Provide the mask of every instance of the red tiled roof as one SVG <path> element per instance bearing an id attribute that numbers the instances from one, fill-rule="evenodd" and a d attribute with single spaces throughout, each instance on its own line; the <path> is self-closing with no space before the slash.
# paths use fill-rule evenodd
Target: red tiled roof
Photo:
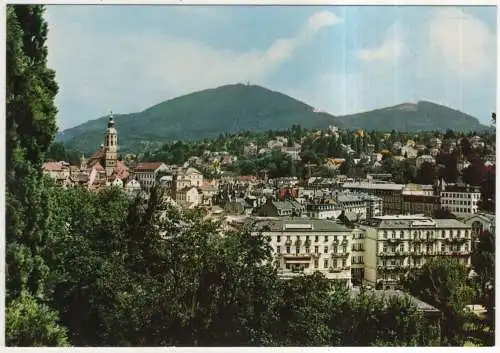
<path id="1" fill-rule="evenodd" d="M 252 175 L 248 175 L 246 176 L 240 176 L 238 179 L 241 181 L 256 181 L 257 177 Z"/>
<path id="2" fill-rule="evenodd" d="M 88 167 L 92 167 L 95 164 L 105 159 L 105 150 L 103 149 L 101 149 L 99 150 L 87 160 L 87 165 Z"/>
<path id="3" fill-rule="evenodd" d="M 124 165 L 123 161 L 117 161 L 117 164 L 115 169 L 115 173 L 119 179 L 123 180 L 128 178 L 129 176 L 129 171 L 125 164 Z"/>
<path id="4" fill-rule="evenodd" d="M 64 168 L 61 167 L 63 167 L 61 162 L 47 162 L 43 164 L 42 169 L 42 170 L 49 171 L 60 171 Z"/>
<path id="5" fill-rule="evenodd" d="M 145 163 L 140 163 L 136 166 L 135 170 L 143 170 L 156 169 L 162 165 L 163 164 L 165 164 L 162 162 L 143 162 Z"/>

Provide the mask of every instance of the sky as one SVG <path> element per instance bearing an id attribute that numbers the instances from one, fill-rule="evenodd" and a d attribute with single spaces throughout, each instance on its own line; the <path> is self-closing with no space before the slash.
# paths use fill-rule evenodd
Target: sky
<path id="1" fill-rule="evenodd" d="M 140 5 L 132 6 L 48 5 L 45 15 L 49 25 L 48 46 L 49 51 L 48 64 L 55 70 L 60 89 L 57 99 L 59 128 L 63 130 L 114 112 L 119 114 L 138 112 L 163 101 L 195 91 L 230 84 L 250 82 L 291 96 L 319 109 L 335 115 L 349 114 L 403 103 L 424 100 L 442 104 L 475 116 L 483 123 L 488 123 L 496 102 L 496 7 L 404 6 L 206 6 Z"/>

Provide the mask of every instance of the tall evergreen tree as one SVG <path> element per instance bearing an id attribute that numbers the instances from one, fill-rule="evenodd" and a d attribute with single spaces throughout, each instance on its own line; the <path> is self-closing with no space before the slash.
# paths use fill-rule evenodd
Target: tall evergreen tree
<path id="1" fill-rule="evenodd" d="M 7 9 L 6 86 L 6 182 L 7 186 L 6 201 L 6 325 L 8 329 L 7 341 L 8 345 L 42 345 L 67 344 L 66 330 L 58 326 L 58 314 L 45 304 L 50 301 L 54 279 L 46 260 L 51 256 L 49 249 L 62 225 L 55 220 L 53 210 L 54 201 L 51 195 L 52 184 L 42 176 L 40 169 L 44 156 L 57 130 L 55 118 L 57 111 L 53 101 L 58 89 L 54 71 L 47 68 L 47 49 L 45 44 L 47 37 L 47 24 L 43 17 L 44 7 L 39 5 L 8 5 Z M 24 316 L 21 321 L 19 315 Z"/>

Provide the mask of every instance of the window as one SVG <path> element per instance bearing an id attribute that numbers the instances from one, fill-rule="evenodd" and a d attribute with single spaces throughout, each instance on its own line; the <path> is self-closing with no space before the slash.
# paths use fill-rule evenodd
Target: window
<path id="1" fill-rule="evenodd" d="M 343 248 L 343 253 L 346 253 L 347 251 L 347 247 L 345 246 L 341 247 Z"/>
<path id="2" fill-rule="evenodd" d="M 319 246 L 315 246 L 315 254 L 318 254 L 319 252 Z"/>
<path id="3" fill-rule="evenodd" d="M 280 254 L 281 252 L 281 246 L 277 246 L 277 253 Z"/>
<path id="4" fill-rule="evenodd" d="M 306 247 L 305 250 L 305 251 L 308 255 L 310 252 L 310 247 Z"/>
<path id="5" fill-rule="evenodd" d="M 290 254 L 290 246 L 287 246 L 286 249 L 286 253 L 289 254 Z"/>
<path id="6" fill-rule="evenodd" d="M 314 262 L 314 268 L 318 268 L 319 267 L 319 263 L 318 259 L 315 259 Z"/>
<path id="7" fill-rule="evenodd" d="M 280 243 L 281 241 L 281 236 L 277 236 L 277 242 Z"/>
<path id="8" fill-rule="evenodd" d="M 328 236 L 324 236 L 324 242 L 327 242 L 328 240 Z"/>
<path id="9" fill-rule="evenodd" d="M 286 269 L 290 269 L 290 264 L 288 263 L 286 263 Z"/>
<path id="10" fill-rule="evenodd" d="M 289 235 L 288 237 L 287 235 L 287 241 L 290 241 L 291 240 Z"/>
<path id="11" fill-rule="evenodd" d="M 315 242 L 318 242 L 319 240 L 319 236 L 315 236 Z"/>
<path id="12" fill-rule="evenodd" d="M 342 266 L 345 267 L 346 267 L 346 259 L 343 259 L 342 262 Z"/>
<path id="13" fill-rule="evenodd" d="M 324 249 L 324 253 L 328 253 L 328 246 L 325 246 Z"/>
<path id="14" fill-rule="evenodd" d="M 324 262 L 324 268 L 328 268 L 328 259 L 325 259 Z"/>
<path id="15" fill-rule="evenodd" d="M 295 252 L 298 256 L 300 249 L 300 248 L 301 247 L 297 246 L 295 248 L 296 251 Z"/>
<path id="16" fill-rule="evenodd" d="M 297 235 L 296 238 L 298 240 L 300 240 L 300 236 Z"/>

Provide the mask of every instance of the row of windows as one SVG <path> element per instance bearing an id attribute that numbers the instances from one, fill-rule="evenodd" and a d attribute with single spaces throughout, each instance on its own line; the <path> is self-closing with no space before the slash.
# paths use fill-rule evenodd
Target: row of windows
<path id="1" fill-rule="evenodd" d="M 404 266 L 404 262 L 403 261 L 395 260 L 380 260 L 379 258 L 378 265 L 387 266 Z M 407 264 L 411 266 L 419 266 L 424 264 L 425 263 L 425 259 L 419 258 L 415 258 L 417 259 L 410 259 L 410 260 Z M 468 260 L 463 258 L 462 258 L 458 260 L 460 261 L 459 262 L 463 264 L 466 264 Z"/>
<path id="2" fill-rule="evenodd" d="M 353 256 L 351 259 L 352 264 L 362 264 L 364 263 L 364 259 L 363 256 Z"/>
<path id="3" fill-rule="evenodd" d="M 344 258 L 343 260 L 331 260 L 331 264 L 333 268 L 336 268 L 347 267 L 347 262 Z M 324 259 L 323 262 L 323 267 L 324 269 L 328 269 L 330 264 L 330 260 L 328 259 Z M 317 269 L 319 268 L 319 260 L 315 258 L 314 263 L 314 268 Z M 292 265 L 286 262 L 285 267 L 287 269 L 291 269 Z M 309 263 L 305 263 L 301 265 L 306 269 L 309 268 Z"/>
<path id="4" fill-rule="evenodd" d="M 452 237 L 469 237 L 469 230 L 451 230 L 447 231 L 445 230 L 441 230 L 441 237 L 446 238 L 448 234 Z M 408 239 L 410 235 L 410 231 L 397 231 L 393 230 L 390 234 L 390 239 L 404 239 L 404 238 Z M 427 230 L 427 231 L 420 230 L 416 230 L 412 232 L 414 237 L 420 237 L 424 235 L 429 238 L 440 233 L 438 230 L 434 231 Z M 387 230 L 382 231 L 384 239 L 389 239 L 389 234 Z"/>
<path id="5" fill-rule="evenodd" d="M 339 239 L 340 236 L 342 240 L 347 240 L 347 235 L 339 236 L 335 235 L 334 237 L 333 235 L 334 241 L 338 241 Z M 328 237 L 330 236 L 324 236 L 323 238 L 324 242 L 328 242 L 330 238 Z M 276 239 L 277 243 L 280 243 L 281 241 L 281 237 L 279 234 Z M 319 242 L 319 236 L 317 235 L 315 236 L 314 237 L 314 242 Z M 286 240 L 289 241 L 291 241 L 291 236 L 286 236 Z M 306 237 L 306 241 L 310 241 L 310 237 L 308 234 Z M 300 240 L 300 235 L 296 235 L 296 240 Z"/>
<path id="6" fill-rule="evenodd" d="M 352 246 L 352 250 L 355 251 L 364 251 L 364 247 L 363 244 L 353 244 Z"/>
<path id="7" fill-rule="evenodd" d="M 334 246 L 333 249 L 333 253 L 343 253 L 343 254 L 347 253 L 347 248 L 346 246 L 338 247 Z M 291 246 L 286 246 L 285 248 L 286 254 L 290 254 L 291 252 Z M 319 246 L 314 246 L 314 252 L 315 254 L 319 254 Z M 329 247 L 325 245 L 323 253 L 327 254 L 329 251 Z M 294 246 L 296 255 L 297 253 L 298 255 L 300 251 L 300 247 Z M 276 250 L 278 254 L 281 254 L 281 246 L 277 246 Z M 308 247 L 305 247 L 305 253 L 309 254 L 310 252 L 310 247 L 306 246 Z M 338 251 L 340 249 L 343 251 Z"/>
<path id="8" fill-rule="evenodd" d="M 419 246 L 413 245 L 413 247 L 408 247 L 406 248 L 402 245 L 398 247 L 391 247 L 383 246 L 380 250 L 384 253 L 390 252 L 393 253 L 398 250 L 401 252 L 412 250 L 413 252 L 426 250 L 428 252 L 432 252 L 439 249 L 437 246 L 429 245 L 425 246 Z M 470 244 L 459 245 L 461 244 L 455 244 L 449 245 L 441 244 L 440 248 L 441 252 L 456 251 L 470 251 Z"/>
<path id="9" fill-rule="evenodd" d="M 443 197 L 462 198 L 469 198 L 467 199 L 475 198 L 479 198 L 480 194 L 478 193 L 465 193 L 447 192 L 442 192 L 441 195 Z"/>
<path id="10" fill-rule="evenodd" d="M 477 200 L 471 201 L 455 200 L 451 200 L 443 199 L 442 202 L 442 204 L 459 205 L 468 205 L 477 204 Z"/>
<path id="11" fill-rule="evenodd" d="M 476 206 L 474 206 L 470 208 L 452 207 L 449 207 L 442 207 L 451 212 L 464 213 L 476 213 L 477 211 Z"/>

